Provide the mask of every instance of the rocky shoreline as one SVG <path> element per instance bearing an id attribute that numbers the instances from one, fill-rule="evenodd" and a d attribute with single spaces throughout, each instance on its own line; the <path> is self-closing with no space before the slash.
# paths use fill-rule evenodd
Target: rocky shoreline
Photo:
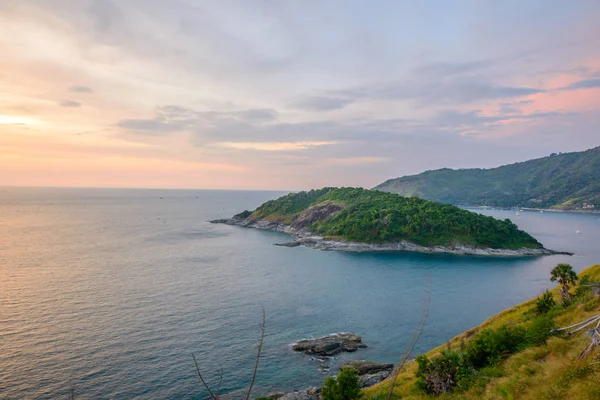
<path id="1" fill-rule="evenodd" d="M 390 243 L 367 243 L 328 239 L 309 231 L 304 227 L 299 228 L 284 224 L 277 221 L 234 218 L 213 220 L 209 222 L 282 232 L 293 236 L 294 240 L 288 243 L 275 244 L 280 246 L 293 247 L 301 245 L 321 250 L 359 252 L 400 252 L 404 251 L 426 253 L 509 257 L 560 255 L 573 255 L 573 253 L 556 251 L 544 248 L 499 249 L 489 248 L 479 248 L 462 245 L 458 245 L 450 247 L 444 246 L 422 246 L 406 241 Z"/>
<path id="2" fill-rule="evenodd" d="M 394 365 L 390 363 L 380 363 L 369 361 L 352 361 L 344 364 L 339 368 L 350 368 L 354 369 L 359 379 L 361 388 L 366 388 L 374 385 L 388 378 L 393 371 Z M 302 390 L 297 390 L 290 392 L 272 392 L 263 397 L 265 397 L 271 400 L 320 400 L 322 387 L 310 387 Z"/>

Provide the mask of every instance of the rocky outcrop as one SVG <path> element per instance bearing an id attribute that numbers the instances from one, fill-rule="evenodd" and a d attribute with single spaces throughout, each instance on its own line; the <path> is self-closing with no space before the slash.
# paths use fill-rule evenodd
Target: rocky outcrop
<path id="1" fill-rule="evenodd" d="M 296 225 L 290 225 L 277 221 L 273 221 L 266 219 L 232 218 L 216 220 L 210 222 L 260 229 L 277 231 L 289 234 L 294 237 L 294 242 L 284 244 L 288 247 L 294 247 L 293 243 L 322 250 L 328 250 L 358 252 L 398 252 L 402 251 L 426 253 L 438 253 L 464 255 L 495 256 L 508 257 L 536 256 L 555 255 L 573 255 L 573 253 L 556 251 L 543 248 L 504 249 L 471 247 L 466 245 L 442 246 L 422 246 L 406 241 L 390 243 L 367 243 L 328 239 L 309 231 L 304 223 Z"/>
<path id="2" fill-rule="evenodd" d="M 318 338 L 302 340 L 292 345 L 292 349 L 309 355 L 332 356 L 343 351 L 349 352 L 353 352 L 360 348 L 365 348 L 368 346 L 363 343 L 361 337 L 352 333 L 339 333 Z"/>
<path id="3" fill-rule="evenodd" d="M 311 387 L 306 389 L 298 391 L 287 393 L 279 397 L 273 398 L 280 400 L 321 400 L 321 387 Z"/>
<path id="4" fill-rule="evenodd" d="M 373 374 L 384 371 L 389 371 L 393 370 L 393 364 L 389 363 L 379 363 L 371 361 L 351 361 L 342 365 L 339 369 L 346 368 L 350 368 L 354 369 L 358 376 Z"/>
<path id="5" fill-rule="evenodd" d="M 392 373 L 394 366 L 390 363 L 379 363 L 368 361 L 352 361 L 344 364 L 339 368 L 350 368 L 354 369 L 359 377 L 362 388 L 369 387 L 374 385 L 388 378 Z"/>
<path id="6" fill-rule="evenodd" d="M 301 230 L 307 227 L 312 225 L 317 222 L 322 221 L 331 217 L 344 208 L 340 205 L 332 203 L 325 203 L 310 207 L 305 210 L 298 215 L 291 226 L 292 230 Z"/>

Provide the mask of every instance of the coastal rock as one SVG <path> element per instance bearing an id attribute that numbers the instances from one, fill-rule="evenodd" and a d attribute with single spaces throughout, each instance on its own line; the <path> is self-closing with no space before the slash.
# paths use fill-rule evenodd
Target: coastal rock
<path id="1" fill-rule="evenodd" d="M 363 388 L 372 386 L 388 378 L 392 372 L 394 367 L 392 363 L 380 363 L 369 361 L 352 361 L 344 364 L 339 368 L 344 368 L 348 367 L 354 369 L 359 377 L 361 386 Z"/>
<path id="2" fill-rule="evenodd" d="M 378 383 L 381 382 L 386 379 L 391 375 L 392 371 L 382 371 L 374 374 L 369 374 L 361 376 L 359 376 L 361 389 L 362 388 L 364 388 L 373 386 Z"/>
<path id="3" fill-rule="evenodd" d="M 310 355 L 331 356 L 343 351 L 352 352 L 356 351 L 359 348 L 365 348 L 368 346 L 363 343 L 361 337 L 352 333 L 340 333 L 318 338 L 302 340 L 294 344 L 291 348 L 295 351 L 299 351 Z"/>
<path id="4" fill-rule="evenodd" d="M 385 243 L 367 243 L 328 239 L 307 230 L 303 224 L 290 225 L 279 222 L 262 219 L 257 220 L 249 218 L 244 219 L 236 218 L 209 221 L 213 223 L 218 223 L 259 229 L 276 231 L 286 233 L 294 237 L 294 242 L 284 245 L 290 247 L 301 245 L 321 250 L 334 251 L 363 252 L 398 252 L 402 251 L 428 253 L 509 257 L 539 256 L 552 255 L 573 255 L 573 253 L 556 251 L 544 248 L 497 249 L 493 248 L 482 248 L 463 245 L 445 246 L 421 246 L 411 242 L 405 241 Z"/>
<path id="5" fill-rule="evenodd" d="M 290 242 L 282 243 L 277 243 L 273 244 L 276 246 L 287 247 L 296 247 L 301 246 L 301 243 L 294 241 Z"/>
<path id="6" fill-rule="evenodd" d="M 392 371 L 394 366 L 390 363 L 380 363 L 369 361 L 351 361 L 344 364 L 339 368 L 350 368 L 354 369 L 358 376 L 364 375 L 373 374 L 384 371 Z"/>
<path id="7" fill-rule="evenodd" d="M 284 395 L 278 398 L 280 400 L 321 400 L 321 388 L 317 387 L 311 387 L 304 390 L 291 392 Z"/>
<path id="8" fill-rule="evenodd" d="M 269 398 L 267 399 L 275 400 L 279 399 L 287 394 L 288 393 L 282 392 L 272 392 L 268 394 L 265 397 Z"/>

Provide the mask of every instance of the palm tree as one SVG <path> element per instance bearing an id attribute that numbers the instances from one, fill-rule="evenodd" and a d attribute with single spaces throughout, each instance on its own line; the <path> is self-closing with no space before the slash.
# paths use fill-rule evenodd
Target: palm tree
<path id="1" fill-rule="evenodd" d="M 560 291 L 563 303 L 566 303 L 572 296 L 569 290 L 570 286 L 574 285 L 578 278 L 576 273 L 573 270 L 571 265 L 562 263 L 556 266 L 551 272 L 551 278 L 550 278 L 552 282 L 557 281 L 562 286 Z"/>

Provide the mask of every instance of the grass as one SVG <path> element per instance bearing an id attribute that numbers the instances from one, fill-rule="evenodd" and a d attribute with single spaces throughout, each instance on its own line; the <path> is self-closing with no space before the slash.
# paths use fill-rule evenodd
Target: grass
<path id="1" fill-rule="evenodd" d="M 594 364 L 600 352 L 597 348 L 587 359 L 578 360 L 579 355 L 589 342 L 589 338 L 583 330 L 569 337 L 551 337 L 545 345 L 528 348 L 512 355 L 493 367 L 484 368 L 478 372 L 475 381 L 467 391 L 437 396 L 421 392 L 416 385 L 415 373 L 417 365 L 413 362 L 407 364 L 398 376 L 393 392 L 395 398 L 410 399 L 537 399 L 541 400 L 560 399 L 577 400 L 600 399 L 600 364 Z M 484 329 L 497 329 L 504 325 L 515 326 L 530 322 L 536 315 L 535 298 L 497 314 L 480 325 L 469 330 L 427 353 L 428 358 L 438 355 L 441 350 L 449 347 L 458 350 L 478 332 Z M 566 326 L 600 313 L 600 299 L 594 298 L 591 294 L 575 300 L 569 307 L 558 307 L 549 312 L 557 326 Z M 365 398 L 385 398 L 391 381 L 387 380 L 363 391 Z M 585 269 L 579 276 L 589 276 L 590 280 L 596 282 L 600 281 L 600 264 Z M 551 291 L 559 302 L 558 288 Z"/>

